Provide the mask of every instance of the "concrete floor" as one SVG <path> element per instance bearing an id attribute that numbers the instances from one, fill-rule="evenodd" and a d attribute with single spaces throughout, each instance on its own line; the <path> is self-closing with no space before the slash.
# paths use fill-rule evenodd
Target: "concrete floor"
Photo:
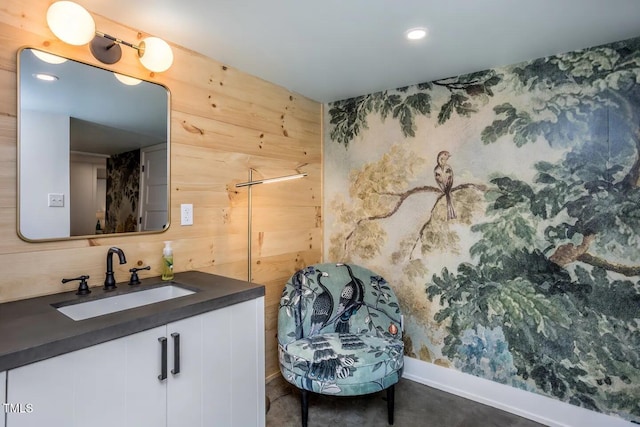
<path id="1" fill-rule="evenodd" d="M 539 427 L 543 425 L 527 419 L 402 378 L 396 386 L 395 403 L 395 426 L 456 427 Z M 309 418 L 308 427 L 330 426 L 334 427 L 359 426 L 387 426 L 386 391 L 359 397 L 340 397 L 311 394 L 309 400 Z M 266 427 L 301 427 L 300 408 L 300 392 L 294 387 L 290 385 L 279 375 L 267 385 L 266 392 L 270 402 L 270 407 L 266 417 Z"/>

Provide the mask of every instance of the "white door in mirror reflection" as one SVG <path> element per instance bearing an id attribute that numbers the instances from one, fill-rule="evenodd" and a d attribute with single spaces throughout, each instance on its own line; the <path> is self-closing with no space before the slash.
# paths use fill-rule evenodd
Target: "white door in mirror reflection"
<path id="1" fill-rule="evenodd" d="M 89 235 L 102 229 L 106 204 L 106 159 L 102 156 L 92 156 L 75 153 L 70 154 L 70 191 L 69 195 L 70 211 L 70 236 L 76 236 Z M 100 227 L 96 226 L 100 221 Z"/>
<path id="2" fill-rule="evenodd" d="M 141 149 L 141 186 L 140 188 L 141 194 L 139 231 L 154 231 L 161 230 L 168 226 L 167 222 L 168 216 L 167 205 L 168 207 L 167 156 L 167 144 L 159 144 Z"/>

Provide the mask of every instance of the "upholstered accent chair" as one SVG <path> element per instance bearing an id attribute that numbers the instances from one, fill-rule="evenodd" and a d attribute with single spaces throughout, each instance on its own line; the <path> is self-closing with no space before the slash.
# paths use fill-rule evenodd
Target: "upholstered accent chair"
<path id="1" fill-rule="evenodd" d="M 357 265 L 324 263 L 309 266 L 296 272 L 285 285 L 279 307 L 278 324 L 279 362 L 281 373 L 286 380 L 301 390 L 301 404 L 302 426 L 307 427 L 309 392 L 328 395 L 345 396 L 362 395 L 386 390 L 387 398 L 388 422 L 393 425 L 394 411 L 394 387 L 401 376 L 403 368 L 403 347 L 400 309 L 395 294 L 385 279 L 373 272 Z"/>

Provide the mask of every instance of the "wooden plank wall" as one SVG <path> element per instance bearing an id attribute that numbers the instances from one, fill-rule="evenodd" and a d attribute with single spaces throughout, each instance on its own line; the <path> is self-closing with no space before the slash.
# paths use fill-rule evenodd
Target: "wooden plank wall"
<path id="1" fill-rule="evenodd" d="M 90 54 L 88 46 L 75 47 L 66 45 L 55 38 L 46 25 L 46 10 L 53 0 L 4 0 L 0 10 L 0 236 L 0 303 L 74 289 L 76 284 L 61 285 L 60 278 L 90 274 L 90 286 L 100 286 L 104 276 L 107 248 L 114 245 L 124 249 L 129 263 L 116 269 L 117 281 L 126 281 L 131 266 L 150 265 L 152 270 L 141 277 L 160 275 L 160 258 L 164 239 L 173 241 L 176 272 L 194 269 L 243 279 L 247 278 L 247 189 L 235 189 L 235 183 L 247 180 L 249 168 L 255 168 L 254 178 L 285 175 L 303 171 L 310 175 L 306 178 L 279 184 L 258 186 L 253 189 L 252 269 L 254 282 L 266 285 L 266 372 L 268 377 L 278 372 L 275 334 L 279 297 L 285 281 L 297 268 L 321 261 L 322 251 L 321 104 L 181 47 L 172 45 L 175 57 L 173 67 L 166 72 L 155 75 L 142 67 L 131 49 L 123 47 L 123 59 L 109 68 L 115 71 L 164 84 L 171 92 L 171 216 L 174 220 L 168 231 L 160 234 L 36 243 L 22 242 L 16 233 L 17 51 L 21 46 L 31 46 L 102 67 Z M 94 14 L 98 30 L 132 42 L 147 35 Z M 193 203 L 195 225 L 182 228 L 177 220 L 181 203 Z"/>

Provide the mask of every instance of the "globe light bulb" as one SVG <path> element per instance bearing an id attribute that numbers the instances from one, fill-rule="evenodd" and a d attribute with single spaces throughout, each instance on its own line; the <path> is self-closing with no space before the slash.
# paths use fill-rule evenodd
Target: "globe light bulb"
<path id="1" fill-rule="evenodd" d="M 47 22 L 49 27 L 56 37 L 68 44 L 79 46 L 89 43 L 95 35 L 95 23 L 88 11 L 81 6 L 71 1 L 59 1 L 54 3 L 48 8 L 47 15 Z"/>
<path id="2" fill-rule="evenodd" d="M 139 59 L 143 66 L 151 71 L 158 72 L 166 71 L 173 64 L 173 54 L 169 45 L 162 39 L 155 37 L 149 37 L 143 40 L 142 40 L 139 46 Z"/>

